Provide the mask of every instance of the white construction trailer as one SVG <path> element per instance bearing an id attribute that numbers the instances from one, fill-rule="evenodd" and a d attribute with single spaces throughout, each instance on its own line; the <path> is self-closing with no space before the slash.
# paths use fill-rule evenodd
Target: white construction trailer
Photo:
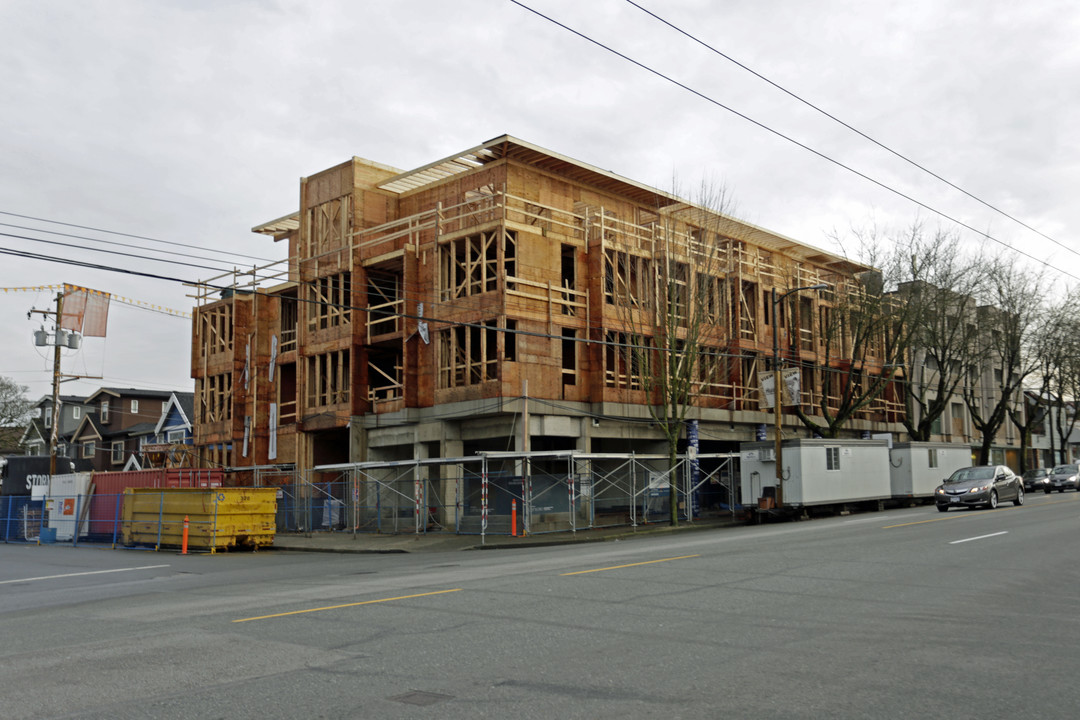
<path id="1" fill-rule="evenodd" d="M 957 469 L 972 466 L 972 452 L 969 446 L 946 443 L 920 442 L 893 443 L 890 456 L 891 496 L 896 499 L 910 498 L 915 499 L 932 497 L 937 486 Z"/>
<path id="2" fill-rule="evenodd" d="M 881 439 L 860 440 L 854 439 L 794 439 L 782 441 L 781 456 L 783 471 L 782 505 L 785 509 L 891 499 L 891 489 L 888 441 Z M 776 498 L 776 463 L 774 442 L 748 442 L 740 445 L 742 501 L 744 506 L 770 509 L 769 498 Z"/>

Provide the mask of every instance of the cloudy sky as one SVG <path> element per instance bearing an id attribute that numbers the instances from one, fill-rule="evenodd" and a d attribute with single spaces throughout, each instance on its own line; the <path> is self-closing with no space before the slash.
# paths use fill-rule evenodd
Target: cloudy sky
<path id="1" fill-rule="evenodd" d="M 249 229 L 298 209 L 299 179 L 356 156 L 408 170 L 507 134 L 660 189 L 723 182 L 734 199 L 736 216 L 801 241 L 836 251 L 829 234 L 869 222 L 899 228 L 919 217 L 932 224 L 953 225 L 898 192 L 994 237 L 992 249 L 1020 248 L 1017 258 L 1056 279 L 1056 287 L 1079 284 L 1080 212 L 1080 5 L 1070 1 L 923 0 L 901 3 L 872 0 L 640 0 L 638 4 L 732 59 L 711 51 L 624 0 L 521 0 L 533 12 L 509 0 L 255 1 L 0 0 L 0 250 L 108 266 L 119 272 L 0 253 L 0 289 L 76 283 L 128 299 L 111 306 L 107 339 L 88 338 L 80 351 L 64 351 L 64 373 L 102 377 L 63 384 L 63 393 L 88 393 L 104 385 L 190 390 L 190 321 L 144 307 L 191 312 L 190 289 L 179 282 L 132 275 L 132 271 L 191 281 L 285 257 L 285 248 Z M 44 319 L 27 311 L 51 307 L 56 290 L 0 290 L 0 374 L 27 386 L 35 399 L 50 392 L 52 354 L 32 345 L 31 333 Z M 1028 226 L 1019 224 L 853 133 L 735 64 L 733 59 Z"/>

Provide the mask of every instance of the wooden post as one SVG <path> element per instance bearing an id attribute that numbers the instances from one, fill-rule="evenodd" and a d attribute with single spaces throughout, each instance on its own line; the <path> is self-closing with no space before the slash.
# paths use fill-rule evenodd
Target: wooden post
<path id="1" fill-rule="evenodd" d="M 49 449 L 50 458 L 49 471 L 50 478 L 56 474 L 56 450 L 61 414 L 59 392 L 59 387 L 61 371 L 61 347 L 59 343 L 59 332 L 61 328 L 64 293 L 61 289 L 56 298 L 56 314 L 55 321 L 56 333 L 54 337 L 54 357 L 52 381 L 52 425 L 50 430 Z"/>

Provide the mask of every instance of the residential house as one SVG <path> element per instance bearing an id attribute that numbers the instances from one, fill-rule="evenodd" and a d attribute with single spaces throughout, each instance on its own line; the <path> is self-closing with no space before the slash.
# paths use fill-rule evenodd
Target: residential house
<path id="1" fill-rule="evenodd" d="M 194 465 L 194 455 L 192 451 L 193 427 L 191 420 L 194 413 L 194 393 L 174 392 L 166 404 L 158 421 L 153 428 L 138 434 L 139 464 L 140 468 L 163 467 L 189 467 Z"/>
<path id="2" fill-rule="evenodd" d="M 129 460 L 139 452 L 139 438 L 145 433 L 154 431 L 173 394 L 168 391 L 145 390 L 134 388 L 101 388 L 87 398 L 85 402 L 90 411 L 84 415 L 71 440 L 73 453 L 77 457 L 91 462 L 94 470 L 101 471 L 121 470 L 131 466 Z"/>
<path id="3" fill-rule="evenodd" d="M 50 440 L 53 427 L 53 404 L 51 395 L 46 395 L 34 405 L 35 413 L 20 442 L 26 455 L 48 455 L 50 450 Z M 59 424 L 57 428 L 57 455 L 63 456 L 68 453 L 71 436 L 80 424 L 89 407 L 84 397 L 71 395 L 60 395 L 60 403 Z"/>

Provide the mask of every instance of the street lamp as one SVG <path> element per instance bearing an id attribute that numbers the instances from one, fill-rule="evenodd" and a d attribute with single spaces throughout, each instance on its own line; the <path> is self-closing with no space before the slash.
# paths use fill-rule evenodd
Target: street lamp
<path id="1" fill-rule="evenodd" d="M 783 504 L 783 497 L 782 484 L 783 480 L 781 435 L 781 423 L 782 401 L 778 331 L 779 319 L 777 312 L 778 305 L 785 297 L 802 290 L 817 290 L 828 289 L 828 284 L 820 283 L 816 285 L 796 287 L 778 295 L 775 286 L 771 291 L 772 326 L 773 332 L 774 424 L 774 451 L 776 467 L 776 505 L 780 508 Z"/>

